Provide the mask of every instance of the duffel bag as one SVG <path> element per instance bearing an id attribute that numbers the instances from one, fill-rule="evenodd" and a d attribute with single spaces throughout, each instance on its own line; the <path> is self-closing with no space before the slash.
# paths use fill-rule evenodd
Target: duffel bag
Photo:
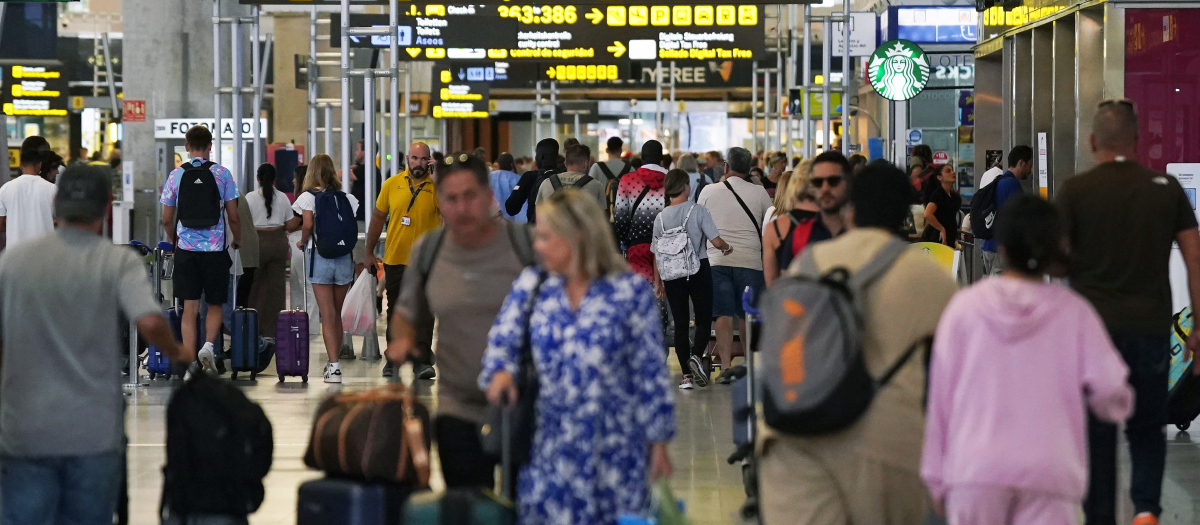
<path id="1" fill-rule="evenodd" d="M 305 458 L 305 464 L 331 476 L 394 483 L 416 490 L 428 487 L 430 471 L 430 418 L 428 409 L 403 385 L 395 384 L 362 392 L 353 392 L 336 395 L 323 402 L 317 412 Z"/>

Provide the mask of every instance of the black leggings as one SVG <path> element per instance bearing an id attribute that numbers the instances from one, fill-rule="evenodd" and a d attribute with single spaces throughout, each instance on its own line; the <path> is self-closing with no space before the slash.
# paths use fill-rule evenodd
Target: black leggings
<path id="1" fill-rule="evenodd" d="M 699 271 L 692 276 L 663 282 L 675 327 L 674 346 L 684 375 L 691 374 L 687 359 L 692 355 L 702 357 L 710 341 L 713 304 L 713 283 L 710 265 L 707 259 L 701 259 Z M 689 321 L 691 317 L 688 300 L 695 313 L 695 342 L 689 341 Z"/>

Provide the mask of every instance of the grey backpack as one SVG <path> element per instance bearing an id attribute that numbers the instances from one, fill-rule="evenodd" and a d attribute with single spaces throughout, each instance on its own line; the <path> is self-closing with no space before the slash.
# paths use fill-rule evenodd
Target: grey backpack
<path id="1" fill-rule="evenodd" d="M 762 415 L 767 425 L 784 433 L 801 436 L 811 436 L 832 433 L 850 426 L 864 414 L 876 394 L 911 357 L 919 345 L 914 345 L 878 380 L 872 378 L 866 368 L 862 351 L 864 324 L 861 301 L 864 290 L 888 270 L 909 246 L 897 238 L 888 243 L 858 271 L 852 274 L 842 267 L 820 274 L 813 259 L 813 250 L 807 250 L 799 259 L 800 274 L 779 279 L 761 297 L 759 306 L 763 314 L 761 385 Z"/>

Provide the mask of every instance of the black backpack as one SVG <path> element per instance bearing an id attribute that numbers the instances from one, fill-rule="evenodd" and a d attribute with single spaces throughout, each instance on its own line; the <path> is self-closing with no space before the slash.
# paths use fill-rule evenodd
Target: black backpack
<path id="1" fill-rule="evenodd" d="M 262 503 L 265 495 L 263 479 L 271 468 L 273 456 L 273 432 L 271 424 L 261 407 L 248 399 L 240 389 L 229 382 L 200 373 L 189 379 L 173 393 L 167 407 L 166 464 L 163 469 L 163 487 L 160 513 L 165 524 L 169 519 L 186 524 L 187 516 L 216 514 L 243 517 L 255 512 Z"/>
<path id="2" fill-rule="evenodd" d="M 177 214 L 178 220 L 184 227 L 192 229 L 206 229 L 219 225 L 222 211 L 222 201 L 218 184 L 211 168 L 217 164 L 208 160 L 198 166 L 188 163 L 180 179 L 177 202 Z"/>
<path id="3" fill-rule="evenodd" d="M 700 195 L 703 190 L 709 183 L 709 177 L 704 173 L 700 171 L 696 191 L 693 200 L 694 202 L 698 203 L 698 199 Z"/>
<path id="4" fill-rule="evenodd" d="M 315 199 L 313 235 L 317 253 L 322 257 L 328 259 L 336 259 L 351 253 L 358 239 L 358 227 L 353 208 L 345 192 L 339 191 L 322 191 L 310 190 Z"/>
<path id="5" fill-rule="evenodd" d="M 996 198 L 997 189 L 1001 180 L 1012 175 L 1006 172 L 975 193 L 972 198 L 970 207 L 971 225 L 971 234 L 978 239 L 992 239 L 994 235 L 993 228 L 995 219 L 998 209 Z"/>
<path id="6" fill-rule="evenodd" d="M 559 174 L 553 174 L 547 179 L 550 181 L 555 193 L 562 189 L 563 185 Z M 585 175 L 571 185 L 572 187 L 581 189 L 594 180 L 593 178 L 587 175 Z"/>

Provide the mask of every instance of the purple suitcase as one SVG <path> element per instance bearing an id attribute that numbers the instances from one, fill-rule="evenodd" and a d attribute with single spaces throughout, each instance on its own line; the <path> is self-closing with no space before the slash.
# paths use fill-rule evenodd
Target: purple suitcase
<path id="1" fill-rule="evenodd" d="M 310 349 L 309 332 L 309 318 L 307 312 L 297 309 L 280 312 L 277 322 L 275 335 L 276 353 L 275 359 L 279 382 L 283 382 L 286 377 L 300 377 L 303 382 L 308 382 Z"/>

